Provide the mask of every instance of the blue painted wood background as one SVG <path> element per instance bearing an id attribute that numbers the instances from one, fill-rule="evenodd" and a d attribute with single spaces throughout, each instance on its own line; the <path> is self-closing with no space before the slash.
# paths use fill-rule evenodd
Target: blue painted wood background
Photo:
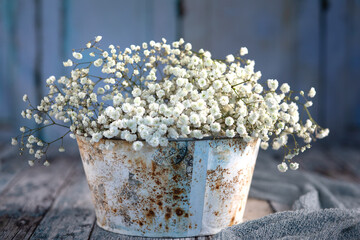
<path id="1" fill-rule="evenodd" d="M 249 57 L 255 59 L 257 68 L 262 71 L 263 79 L 276 78 L 281 82 L 288 82 L 296 90 L 307 90 L 312 86 L 317 88 L 318 95 L 314 102 L 313 113 L 323 125 L 331 128 L 331 136 L 323 143 L 328 144 L 337 143 L 359 145 L 360 139 L 360 0 L 305 0 L 299 1 L 277 0 L 270 1 L 264 0 L 247 1 L 243 0 L 118 0 L 97 1 L 91 0 L 0 0 L 0 132 L 1 138 L 9 137 L 24 122 L 18 113 L 26 106 L 21 101 L 23 93 L 28 93 L 31 99 L 36 102 L 38 96 L 44 91 L 45 79 L 51 75 L 59 76 L 65 73 L 61 62 L 70 57 L 71 49 L 81 47 L 96 35 L 102 35 L 104 46 L 113 43 L 125 47 L 151 40 L 159 40 L 164 37 L 171 41 L 181 37 L 192 43 L 194 48 L 204 48 L 210 50 L 214 56 L 221 58 L 230 53 L 237 52 L 241 46 L 247 46 L 250 53 Z"/>

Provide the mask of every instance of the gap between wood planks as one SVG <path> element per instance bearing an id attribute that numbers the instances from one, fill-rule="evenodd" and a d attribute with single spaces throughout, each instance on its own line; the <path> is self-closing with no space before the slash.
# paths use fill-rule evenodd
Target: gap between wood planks
<path id="1" fill-rule="evenodd" d="M 24 166 L 17 164 L 16 161 L 12 161 L 9 159 L 14 159 L 17 154 L 17 149 L 8 147 L 1 146 L 0 153 L 0 195 L 2 194 L 1 193 L 14 178 L 17 172 L 18 172 L 22 170 Z"/>
<path id="2" fill-rule="evenodd" d="M 65 186 L 63 187 L 50 208 L 46 213 L 32 235 L 30 239 L 64 239 L 70 237 L 81 239 L 87 239 L 93 229 L 95 217 L 95 212 L 91 201 L 86 179 L 84 175 L 84 172 L 81 164 L 77 163 L 76 164 L 73 171 Z"/>
<path id="3" fill-rule="evenodd" d="M 73 163 L 68 159 L 57 159 L 53 161 L 52 166 L 46 169 L 42 166 L 38 166 L 31 168 L 25 168 L 21 171 L 18 171 L 15 176 L 2 191 L 0 197 L 0 239 L 26 239 L 30 237 L 44 216 L 51 207 L 57 196 L 66 185 L 67 184 L 67 179 L 71 174 L 74 171 L 72 167 Z"/>

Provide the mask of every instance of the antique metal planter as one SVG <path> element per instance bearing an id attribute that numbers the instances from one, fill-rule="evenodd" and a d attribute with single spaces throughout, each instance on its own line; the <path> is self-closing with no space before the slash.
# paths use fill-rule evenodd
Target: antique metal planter
<path id="1" fill-rule="evenodd" d="M 91 144 L 87 138 L 78 136 L 77 140 L 86 175 L 92 195 L 97 218 L 97 223 L 100 227 L 113 232 L 129 235 L 153 237 L 183 237 L 216 234 L 226 227 L 236 224 L 241 223 L 259 147 L 259 140 L 246 143 L 239 139 L 193 140 L 184 140 L 170 141 L 167 147 L 154 148 L 146 144 L 140 151 L 133 151 L 131 143 L 120 140 L 102 140 L 98 143 Z M 113 149 L 107 150 L 106 146 L 113 145 Z"/>

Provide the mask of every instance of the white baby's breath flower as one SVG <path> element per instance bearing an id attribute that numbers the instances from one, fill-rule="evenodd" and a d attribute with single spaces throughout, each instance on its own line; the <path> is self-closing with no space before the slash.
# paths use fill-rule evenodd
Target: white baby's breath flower
<path id="1" fill-rule="evenodd" d="M 148 141 L 149 145 L 151 145 L 153 147 L 157 147 L 158 146 L 160 142 L 158 137 L 152 137 L 150 141 Z"/>
<path id="2" fill-rule="evenodd" d="M 105 92 L 104 88 L 100 87 L 99 89 L 98 87 L 97 94 L 104 94 Z"/>
<path id="3" fill-rule="evenodd" d="M 34 166 L 34 161 L 33 160 L 29 160 L 28 163 L 30 167 Z"/>
<path id="4" fill-rule="evenodd" d="M 289 165 L 291 170 L 297 170 L 299 168 L 299 164 L 295 162 L 291 162 L 293 163 L 289 163 L 291 164 Z"/>
<path id="5" fill-rule="evenodd" d="M 198 139 L 202 139 L 203 137 L 203 135 L 201 131 L 199 130 L 195 130 L 191 133 L 193 133 L 194 138 Z"/>
<path id="6" fill-rule="evenodd" d="M 285 158 L 289 161 L 299 153 L 311 147 L 310 143 L 315 137 L 322 138 L 329 134 L 329 129 L 322 129 L 310 116 L 307 122 L 300 118 L 299 106 L 303 104 L 296 95 L 291 97 L 289 84 L 285 83 L 280 86 L 277 80 L 269 79 L 264 85 L 257 81 L 261 78 L 261 71 L 255 71 L 255 61 L 227 55 L 225 61 L 213 59 L 211 52 L 200 49 L 197 53 L 192 51 L 192 45 L 181 40 L 167 44 L 165 38 L 160 42 L 151 41 L 140 46 L 132 45 L 122 51 L 113 45 L 109 45 L 109 50 L 102 50 L 98 44 L 102 37 L 98 36 L 86 44 L 86 48 L 73 53 L 73 57 L 79 60 L 83 58 L 82 53 L 92 56 L 94 61 L 90 61 L 97 69 L 98 74 L 92 72 L 93 68 L 86 62 L 77 61 L 75 67 L 68 76 L 62 76 L 57 79 L 52 75 L 45 82 L 50 91 L 40 102 L 38 106 L 30 106 L 20 114 L 24 118 L 33 119 L 41 128 L 53 125 L 55 120 L 69 125 L 72 139 L 77 135 L 89 138 L 91 143 L 99 142 L 99 149 L 110 152 L 114 144 L 106 139 L 119 138 L 132 143 L 133 149 L 138 151 L 145 143 L 155 147 L 168 145 L 168 138 L 190 138 L 201 139 L 205 136 L 224 137 L 231 138 L 239 135 L 246 143 L 260 138 L 262 148 L 266 149 L 270 145 L 276 150 L 285 146 L 290 149 Z M 20 149 L 26 148 L 37 159 L 42 159 L 49 144 L 31 135 L 36 129 L 21 127 L 20 131 L 24 133 Z M 287 171 L 288 165 L 283 162 L 278 170 Z M 248 54 L 247 48 L 240 48 L 240 56 Z M 311 88 L 307 96 L 315 97 L 315 89 Z M 294 144 L 291 134 L 300 139 L 299 144 Z M 75 64 L 68 59 L 63 65 L 69 67 Z M 306 108 L 311 106 L 312 102 L 304 98 Z M 299 167 L 292 162 L 289 167 L 293 169 Z M 26 94 L 23 101 L 29 102 Z M 270 91 L 263 88 L 266 84 Z M 299 93 L 304 97 L 304 91 Z"/>
<path id="7" fill-rule="evenodd" d="M 184 85 L 186 79 L 182 78 L 178 78 L 176 81 L 176 84 L 180 87 Z"/>
<path id="8" fill-rule="evenodd" d="M 221 125 L 219 123 L 215 122 L 216 123 L 212 123 L 210 126 L 212 132 L 216 132 L 215 133 L 220 131 L 221 129 Z"/>
<path id="9" fill-rule="evenodd" d="M 236 129 L 237 132 L 241 135 L 247 134 L 247 132 L 245 126 L 243 124 L 239 124 Z"/>
<path id="10" fill-rule="evenodd" d="M 95 42 L 100 42 L 102 38 L 102 36 L 96 36 L 95 38 Z"/>
<path id="11" fill-rule="evenodd" d="M 143 147 L 143 143 L 140 141 L 135 141 L 132 146 L 135 151 L 138 151 Z"/>
<path id="12" fill-rule="evenodd" d="M 230 63 L 233 62 L 234 62 L 235 59 L 233 55 L 231 54 L 230 54 L 226 56 L 226 61 Z"/>
<path id="13" fill-rule="evenodd" d="M 55 76 L 50 76 L 46 81 L 47 84 L 50 85 L 54 83 L 56 79 L 55 80 Z"/>
<path id="14" fill-rule="evenodd" d="M 259 118 L 259 114 L 256 112 L 251 112 L 249 115 L 249 116 L 248 120 L 250 124 L 255 124 L 255 123 L 258 119 Z"/>
<path id="15" fill-rule="evenodd" d="M 248 54 L 248 49 L 246 47 L 242 47 L 240 50 L 240 55 L 243 56 Z"/>
<path id="16" fill-rule="evenodd" d="M 102 133 L 98 132 L 99 133 L 94 133 L 92 136 L 92 141 L 95 142 L 99 142 L 103 135 Z"/>
<path id="17" fill-rule="evenodd" d="M 18 142 L 16 138 L 12 138 L 11 142 L 12 146 L 13 144 L 14 146 L 18 144 Z"/>
<path id="18" fill-rule="evenodd" d="M 243 138 L 245 142 L 249 143 L 250 142 L 254 139 L 253 138 L 249 136 L 244 136 Z"/>
<path id="19" fill-rule="evenodd" d="M 263 87 L 259 84 L 256 84 L 254 88 L 254 92 L 259 94 L 263 91 Z"/>
<path id="20" fill-rule="evenodd" d="M 314 104 L 313 103 L 312 101 L 308 101 L 305 103 L 305 107 L 310 107 Z"/>
<path id="21" fill-rule="evenodd" d="M 288 93 L 290 91 L 290 87 L 289 84 L 285 83 L 281 85 L 280 90 L 284 93 Z"/>
<path id="22" fill-rule="evenodd" d="M 71 59 L 69 59 L 65 62 L 63 62 L 63 66 L 65 67 L 69 67 L 73 66 L 73 63 Z"/>
<path id="23" fill-rule="evenodd" d="M 272 145 L 272 147 L 274 150 L 278 150 L 281 146 L 282 145 L 278 142 L 280 141 L 274 141 Z"/>
<path id="24" fill-rule="evenodd" d="M 102 54 L 103 57 L 106 58 L 109 56 L 108 52 L 106 51 L 105 50 Z"/>
<path id="25" fill-rule="evenodd" d="M 316 137 L 320 139 L 321 139 L 328 136 L 330 131 L 329 130 L 328 128 L 324 129 L 323 129 L 319 131 L 320 132 L 316 134 Z"/>
<path id="26" fill-rule="evenodd" d="M 231 117 L 227 117 L 225 120 L 225 124 L 228 126 L 232 126 L 234 123 L 234 119 Z"/>
<path id="27" fill-rule="evenodd" d="M 288 169 L 288 167 L 286 163 L 284 162 L 283 162 L 277 166 L 278 170 L 281 172 L 286 172 Z"/>
<path id="28" fill-rule="evenodd" d="M 43 164 L 43 165 L 47 167 L 50 166 L 50 162 L 46 160 Z"/>
<path id="29" fill-rule="evenodd" d="M 213 86 L 215 90 L 217 90 L 221 88 L 222 88 L 223 85 L 221 81 L 219 80 L 217 80 L 213 82 Z"/>
<path id="30" fill-rule="evenodd" d="M 233 138 L 235 135 L 235 131 L 232 129 L 227 129 L 226 132 L 226 136 L 230 138 Z"/>
<path id="31" fill-rule="evenodd" d="M 274 79 L 268 79 L 267 82 L 268 86 L 270 90 L 275 91 L 278 87 L 278 81 Z"/>
<path id="32" fill-rule="evenodd" d="M 192 47 L 191 43 L 186 43 L 185 46 L 185 50 L 189 51 L 193 48 Z"/>
<path id="33" fill-rule="evenodd" d="M 269 145 L 268 142 L 261 142 L 260 146 L 263 150 L 267 150 Z"/>
<path id="34" fill-rule="evenodd" d="M 95 62 L 94 60 L 94 65 L 95 67 L 99 67 L 103 64 L 103 60 L 101 58 L 97 59 Z"/>
<path id="35" fill-rule="evenodd" d="M 83 57 L 81 53 L 77 52 L 73 52 L 73 54 L 72 54 L 74 58 L 79 60 L 83 58 L 81 57 Z"/>
<path id="36" fill-rule="evenodd" d="M 308 95 L 310 98 L 314 98 L 316 94 L 315 88 L 313 86 L 309 91 Z"/>
<path id="37" fill-rule="evenodd" d="M 26 94 L 23 95 L 23 100 L 24 102 L 28 101 L 28 95 Z"/>
<path id="38" fill-rule="evenodd" d="M 194 113 L 192 113 L 189 118 L 190 122 L 195 125 L 199 123 L 200 122 L 200 118 L 198 114 Z"/>
<path id="39" fill-rule="evenodd" d="M 219 103 L 222 105 L 227 105 L 229 102 L 229 98 L 226 96 L 221 96 L 219 100 Z"/>
<path id="40" fill-rule="evenodd" d="M 60 152 L 65 152 L 65 148 L 61 146 L 58 150 Z"/>

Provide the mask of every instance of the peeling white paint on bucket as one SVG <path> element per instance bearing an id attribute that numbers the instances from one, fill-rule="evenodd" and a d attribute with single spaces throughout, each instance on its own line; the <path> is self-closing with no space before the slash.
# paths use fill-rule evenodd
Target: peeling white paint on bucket
<path id="1" fill-rule="evenodd" d="M 153 237 L 184 237 L 215 234 L 227 227 L 242 222 L 246 202 L 259 147 L 259 139 L 246 144 L 240 139 L 225 139 L 186 141 L 185 140 L 171 141 L 167 147 L 154 148 L 146 144 L 141 150 L 136 152 L 132 148 L 132 144 L 122 140 L 102 140 L 98 143 L 91 144 L 87 138 L 79 136 L 77 138 L 81 156 L 95 207 L 98 225 L 107 230 L 118 233 L 129 235 Z M 114 146 L 110 151 L 103 148 L 106 141 L 112 142 Z"/>

